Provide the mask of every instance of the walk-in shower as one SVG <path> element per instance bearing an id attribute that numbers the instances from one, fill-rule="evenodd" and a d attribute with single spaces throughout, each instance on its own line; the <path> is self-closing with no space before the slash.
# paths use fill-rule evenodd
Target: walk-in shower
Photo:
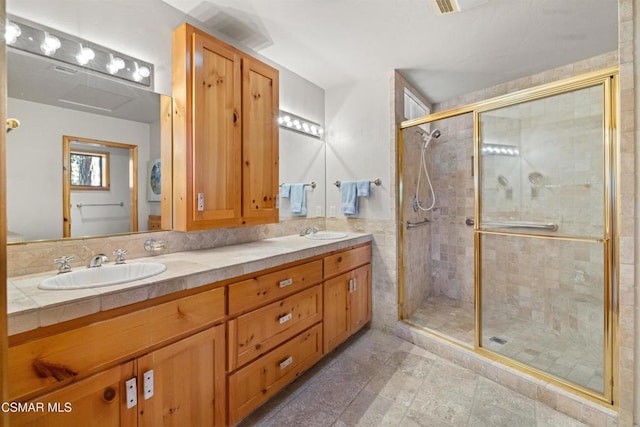
<path id="1" fill-rule="evenodd" d="M 468 347 L 482 355 L 602 401 L 613 403 L 614 391 L 611 379 L 616 368 L 613 358 L 615 346 L 615 259 L 617 199 L 615 193 L 615 93 L 617 70 L 609 69 L 430 115 L 401 127 L 398 149 L 399 213 L 403 225 L 400 235 L 400 263 L 399 312 L 401 319 L 438 337 Z M 424 123 L 430 125 L 446 144 L 428 144 L 434 132 L 422 139 Z M 429 184 L 428 191 L 421 189 L 421 172 Z M 422 209 L 414 210 L 415 200 L 420 200 Z"/>

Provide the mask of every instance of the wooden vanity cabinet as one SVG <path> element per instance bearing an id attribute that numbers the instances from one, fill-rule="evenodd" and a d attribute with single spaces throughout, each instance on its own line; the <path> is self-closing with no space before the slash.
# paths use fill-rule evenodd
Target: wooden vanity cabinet
<path id="1" fill-rule="evenodd" d="M 166 141 L 172 145 L 172 168 L 164 168 L 164 172 L 173 174 L 172 210 L 174 230 L 186 231 L 254 224 L 278 222 L 278 130 L 277 123 L 279 90 L 277 70 L 185 23 L 173 32 L 173 141 Z"/>
<path id="2" fill-rule="evenodd" d="M 367 245 L 350 251 L 329 256 L 325 258 L 325 277 L 330 277 L 336 273 L 345 272 L 334 277 L 325 279 L 324 288 L 324 315 L 323 320 L 324 354 L 328 353 L 371 320 L 371 267 L 370 263 L 371 247 Z"/>
<path id="3" fill-rule="evenodd" d="M 125 387 L 123 379 L 127 372 L 133 371 L 133 361 L 125 365 L 114 367 L 98 374 L 37 398 L 24 404 L 32 405 L 29 411 L 14 412 L 10 413 L 10 425 L 22 427 L 33 426 L 63 427 L 88 425 L 88 420 L 92 420 L 90 425 L 98 427 L 125 427 L 136 426 L 136 411 L 127 411 L 124 403 Z"/>
<path id="4" fill-rule="evenodd" d="M 137 359 L 138 397 L 138 427 L 167 426 L 224 426 L 226 409 L 225 390 L 226 385 L 225 366 L 225 325 L 219 325 L 155 351 Z M 144 383 L 145 373 L 153 371 L 153 396 L 147 399 L 144 395 Z"/>
<path id="5" fill-rule="evenodd" d="M 225 426 L 226 422 L 226 375 L 225 289 L 221 287 L 177 299 L 95 323 L 22 343 L 9 349 L 11 401 L 25 402 L 22 396 L 31 396 L 27 402 L 39 403 L 58 402 L 64 411 L 66 401 L 71 405 L 71 413 L 53 413 L 47 410 L 37 413 L 11 413 L 11 426 L 59 426 L 82 425 L 117 426 L 158 426 L 191 425 Z M 138 402 L 129 408 L 127 390 L 131 386 Z M 153 389 L 149 388 L 148 376 L 152 372 Z M 135 385 L 131 385 L 130 379 L 135 379 Z"/>
<path id="6" fill-rule="evenodd" d="M 235 425 L 285 386 L 300 376 L 331 350 L 371 320 L 371 245 L 367 244 L 336 252 L 305 263 L 264 274 L 228 286 L 228 305 L 229 309 L 228 332 L 228 415 L 230 424 Z"/>

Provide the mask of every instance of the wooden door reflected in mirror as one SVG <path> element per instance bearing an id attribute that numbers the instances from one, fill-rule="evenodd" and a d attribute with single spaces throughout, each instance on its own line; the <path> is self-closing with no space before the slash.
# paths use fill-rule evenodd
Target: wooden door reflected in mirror
<path id="1" fill-rule="evenodd" d="M 138 147 L 134 145 L 63 135 L 63 237 L 74 237 L 103 235 L 138 231 L 137 189 L 138 161 Z"/>

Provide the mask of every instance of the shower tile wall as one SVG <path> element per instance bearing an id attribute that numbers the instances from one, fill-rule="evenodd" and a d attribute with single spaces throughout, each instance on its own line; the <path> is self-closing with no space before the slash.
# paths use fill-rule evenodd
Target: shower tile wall
<path id="1" fill-rule="evenodd" d="M 433 127 L 441 130 L 441 137 L 429 146 L 430 162 L 429 168 L 436 198 L 436 203 L 431 215 L 431 295 L 447 297 L 472 305 L 474 298 L 474 247 L 473 228 L 465 225 L 465 219 L 474 216 L 474 186 L 472 172 L 473 140 L 473 118 L 470 113 L 433 123 Z"/>
<path id="2" fill-rule="evenodd" d="M 415 313 L 422 303 L 424 298 L 430 295 L 432 288 L 430 277 L 431 267 L 431 249 L 430 242 L 431 224 L 410 229 L 405 229 L 403 252 L 403 262 L 405 286 L 404 291 L 404 313 L 409 316 Z M 413 206 L 418 174 L 420 173 L 420 164 L 421 148 L 423 141 L 421 134 L 416 128 L 403 130 L 403 163 L 402 168 L 404 172 L 403 181 L 403 213 L 405 220 L 414 223 L 423 221 L 431 217 L 431 212 L 414 211 Z M 421 180 L 420 200 L 425 207 L 430 206 L 431 200 L 430 192 L 423 174 Z"/>

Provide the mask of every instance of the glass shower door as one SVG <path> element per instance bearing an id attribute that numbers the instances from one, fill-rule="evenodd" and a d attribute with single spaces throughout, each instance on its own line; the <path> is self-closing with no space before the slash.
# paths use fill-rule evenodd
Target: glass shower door
<path id="1" fill-rule="evenodd" d="M 601 397 L 608 396 L 607 380 L 610 376 L 608 313 L 611 222 L 607 205 L 611 186 L 607 134 L 608 125 L 606 83 L 592 86 L 478 113 L 478 200 L 476 232 L 477 279 L 479 292 L 477 346 L 501 358 L 507 358 L 519 365 L 556 377 L 561 382 Z"/>

